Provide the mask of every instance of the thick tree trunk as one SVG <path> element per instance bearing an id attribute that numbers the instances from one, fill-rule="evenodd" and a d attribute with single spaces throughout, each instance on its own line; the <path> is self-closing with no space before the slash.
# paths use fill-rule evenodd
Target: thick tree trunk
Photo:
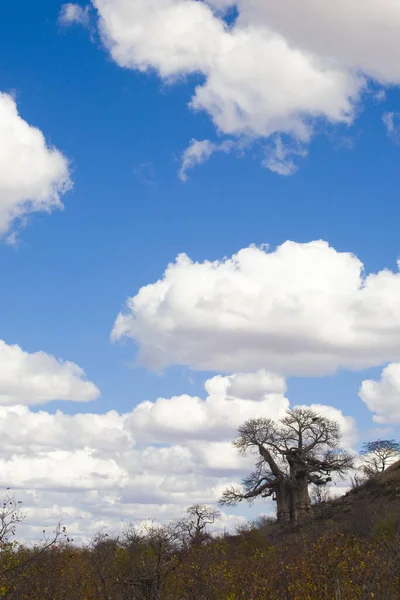
<path id="1" fill-rule="evenodd" d="M 277 519 L 279 524 L 283 526 L 287 525 L 291 520 L 291 491 L 288 484 L 288 480 L 282 480 L 278 485 L 275 490 L 277 506 Z"/>
<path id="2" fill-rule="evenodd" d="M 312 515 L 312 511 L 311 500 L 309 494 L 308 477 L 306 473 L 298 480 L 299 486 L 298 503 L 297 507 L 298 513 L 300 518 L 306 518 Z"/>
<path id="3" fill-rule="evenodd" d="M 297 522 L 311 516 L 312 512 L 311 502 L 308 489 L 308 485 L 307 474 L 296 477 L 292 482 L 291 497 L 291 522 Z"/>
<path id="4" fill-rule="evenodd" d="M 290 470 L 291 505 L 291 521 L 295 523 L 311 516 L 312 512 L 311 502 L 308 489 L 308 475 L 304 459 L 299 451 L 299 453 L 293 453 L 288 459 Z"/>

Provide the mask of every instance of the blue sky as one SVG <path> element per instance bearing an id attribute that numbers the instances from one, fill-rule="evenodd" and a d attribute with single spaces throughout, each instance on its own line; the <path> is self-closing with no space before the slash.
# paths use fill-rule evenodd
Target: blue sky
<path id="1" fill-rule="evenodd" d="M 81 413 L 131 412 L 142 401 L 183 394 L 205 397 L 204 382 L 222 369 L 196 368 L 193 362 L 171 358 L 170 364 L 159 373 L 137 363 L 137 347 L 131 340 L 109 341 L 113 325 L 127 298 L 135 296 L 142 287 L 160 280 L 166 268 L 182 252 L 194 261 L 221 260 L 251 245 L 269 244 L 272 251 L 288 240 L 301 244 L 324 239 L 338 252 L 351 252 L 363 262 L 367 273 L 375 273 L 386 268 L 397 273 L 396 261 L 400 254 L 398 231 L 399 148 L 395 125 L 390 133 L 382 120 L 385 114 L 396 115 L 400 102 L 397 75 L 373 77 L 364 69 L 368 83 L 359 92 L 351 118 L 333 118 L 330 105 L 321 116 L 305 111 L 305 122 L 313 122 L 309 139 L 282 126 L 269 134 L 228 132 L 214 124 L 209 112 L 188 107 L 196 86 L 202 86 L 209 76 L 197 69 L 175 70 L 171 79 L 162 76 L 163 60 L 146 57 L 146 73 L 123 65 L 123 60 L 111 56 L 105 40 L 98 35 L 98 15 L 106 18 L 103 0 L 90 7 L 88 26 L 79 9 L 60 22 L 62 3 L 46 0 L 36 3 L 23 0 L 2 2 L 0 26 L 0 91 L 14 99 L 23 120 L 41 130 L 49 146 L 54 146 L 67 158 L 73 188 L 62 195 L 64 210 L 29 212 L 22 228 L 14 221 L 4 235 L 0 250 L 2 281 L 0 338 L 9 346 L 16 344 L 26 353 L 42 352 L 78 364 L 102 394 L 91 402 L 72 402 L 54 392 L 46 406 L 26 397 L 4 401 L 5 405 L 29 405 L 32 413 L 62 411 L 66 416 Z M 333 376 L 293 376 L 287 373 L 288 397 L 293 404 L 322 404 L 334 407 L 357 421 L 360 441 L 375 435 L 372 413 L 357 395 L 363 379 L 379 379 L 386 364 L 396 363 L 394 351 L 383 355 L 371 368 L 341 369 Z M 193 140 L 209 140 L 216 145 L 227 139 L 244 145 L 244 149 L 213 153 L 209 159 L 189 170 L 186 183 L 178 177 L 183 154 Z M 285 177 L 261 165 L 279 135 L 284 144 L 297 144 L 308 155 L 295 157 L 297 172 Z M 28 505 L 37 492 L 35 482 L 16 483 Z M 62 490 L 63 500 L 55 499 L 50 510 L 73 504 L 67 490 Z M 12 397 L 12 382 L 6 378 L 2 392 L 0 376 L 0 397 Z M 389 436 L 398 434 L 393 410 L 386 424 L 394 427 Z M 11 230 L 19 233 L 15 244 L 6 243 Z M 349 73 L 351 68 L 336 57 L 340 68 Z M 376 91 L 384 89 L 386 98 L 377 98 Z M 214 12 L 214 19 L 224 20 L 223 13 Z M 283 25 L 278 34 L 291 37 Z M 112 0 L 116 11 L 123 0 Z M 232 12 L 227 20 L 234 27 Z M 294 106 L 286 115 L 297 114 Z M 98 515 L 96 525 L 106 518 Z M 159 505 L 170 506 L 164 498 Z"/>

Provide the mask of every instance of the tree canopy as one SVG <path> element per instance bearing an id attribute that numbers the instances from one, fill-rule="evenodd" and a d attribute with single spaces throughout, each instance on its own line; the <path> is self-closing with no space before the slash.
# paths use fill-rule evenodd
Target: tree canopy
<path id="1" fill-rule="evenodd" d="M 390 440 L 382 440 L 378 440 L 364 443 L 361 452 L 363 459 L 362 471 L 369 477 L 385 470 L 392 462 L 400 457 L 400 443 L 392 439 Z"/>
<path id="2" fill-rule="evenodd" d="M 238 435 L 233 443 L 242 455 L 253 454 L 256 458 L 255 469 L 243 479 L 241 488 L 232 487 L 226 490 L 220 500 L 221 505 L 234 505 L 243 500 L 252 501 L 258 497 L 272 497 L 277 503 L 277 518 L 281 523 L 294 522 L 311 513 L 311 503 L 308 488 L 309 484 L 324 485 L 331 481 L 333 475 L 343 476 L 347 470 L 353 467 L 353 456 L 339 447 L 341 434 L 338 423 L 321 415 L 309 408 L 298 408 L 287 411 L 286 416 L 277 422 L 267 418 L 249 419 L 238 430 Z"/>

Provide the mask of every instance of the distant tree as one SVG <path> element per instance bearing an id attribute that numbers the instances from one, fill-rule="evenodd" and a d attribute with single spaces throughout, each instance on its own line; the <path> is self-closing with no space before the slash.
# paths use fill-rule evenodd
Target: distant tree
<path id="1" fill-rule="evenodd" d="M 112 571 L 115 563 L 115 558 L 118 551 L 118 538 L 111 537 L 106 533 L 99 531 L 93 538 L 89 547 L 89 555 L 91 564 L 98 581 L 97 589 L 97 593 L 99 600 L 110 600 L 116 592 L 115 588 L 118 588 L 118 579 Z"/>
<path id="2" fill-rule="evenodd" d="M 139 527 L 134 525 L 127 528 L 120 543 L 128 552 L 129 560 L 127 566 L 127 571 L 121 579 L 122 584 L 130 598 L 137 600 L 161 600 L 163 584 L 180 565 L 183 557 L 180 527 L 174 522 L 165 525 L 161 525 L 151 522 Z"/>
<path id="3" fill-rule="evenodd" d="M 282 524 L 298 521 L 311 513 L 311 502 L 308 488 L 310 483 L 320 486 L 331 481 L 334 474 L 341 476 L 349 469 L 353 467 L 353 456 L 339 448 L 340 430 L 338 423 L 321 415 L 310 409 L 297 408 L 293 410 L 289 410 L 284 418 L 277 422 L 270 419 L 262 418 L 248 420 L 239 428 L 237 437 L 233 443 L 240 453 L 244 455 L 251 453 L 258 456 L 254 471 L 242 481 L 242 488 L 231 487 L 225 491 L 219 503 L 223 505 L 235 505 L 243 500 L 252 501 L 256 498 L 272 496 L 277 503 L 277 519 Z"/>
<path id="4" fill-rule="evenodd" d="M 378 440 L 364 443 L 361 452 L 361 456 L 363 456 L 363 464 L 361 469 L 366 476 L 370 477 L 384 471 L 396 458 L 400 458 L 400 443 L 394 440 Z"/>
<path id="5" fill-rule="evenodd" d="M 200 544 L 211 538 L 206 528 L 211 525 L 221 518 L 221 513 L 217 510 L 203 504 L 195 504 L 186 509 L 186 514 L 187 516 L 178 521 L 178 526 L 181 530 L 184 538 L 194 544 Z"/>
<path id="6" fill-rule="evenodd" d="M 240 524 L 236 526 L 235 530 L 237 535 L 245 535 L 251 532 L 259 530 L 265 530 L 276 525 L 276 519 L 272 516 L 262 514 L 254 519 Z"/>
<path id="7" fill-rule="evenodd" d="M 0 542 L 0 580 L 7 585 L 0 585 L 0 590 L 7 599 L 14 600 L 33 597 L 32 589 L 40 584 L 40 573 L 47 570 L 45 584 L 41 588 L 41 592 L 45 587 L 47 595 L 43 594 L 40 596 L 41 600 L 56 597 L 50 592 L 56 584 L 56 568 L 48 568 L 49 560 L 59 555 L 57 551 L 63 548 L 67 551 L 69 542 L 73 541 L 68 538 L 66 529 L 59 522 L 50 536 L 43 530 L 43 539 L 30 547 L 22 545 L 15 541 L 7 541 L 11 535 L 15 535 L 15 526 L 24 520 L 19 507 L 21 503 L 13 498 L 4 502 L 11 508 L 3 509 L 2 516 L 6 516 L 6 521 L 10 522 L 8 510 L 15 506 L 15 515 L 11 522 L 11 527 Z M 5 596 L 6 590 L 11 592 Z"/>

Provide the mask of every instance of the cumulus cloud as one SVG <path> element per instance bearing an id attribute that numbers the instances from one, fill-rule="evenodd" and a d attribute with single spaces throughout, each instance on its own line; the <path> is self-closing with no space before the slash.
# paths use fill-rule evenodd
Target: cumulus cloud
<path id="1" fill-rule="evenodd" d="M 363 381 L 359 392 L 359 395 L 371 412 L 375 413 L 373 419 L 376 423 L 383 424 L 400 424 L 400 363 L 391 363 L 383 369 L 380 380 L 367 380 Z"/>
<path id="2" fill-rule="evenodd" d="M 230 258 L 214 261 L 194 262 L 185 254 L 179 255 L 174 263 L 169 264 L 161 280 L 140 289 L 137 294 L 127 300 L 125 310 L 118 315 L 112 333 L 112 340 L 131 338 L 139 345 L 139 362 L 153 369 L 160 369 L 173 364 L 186 365 L 197 370 L 225 372 L 254 371 L 262 368 L 287 375 L 332 375 L 339 367 L 357 370 L 400 359 L 400 310 L 398 300 L 400 292 L 400 272 L 387 269 L 366 275 L 362 262 L 353 254 L 337 251 L 326 242 L 297 243 L 288 241 L 275 249 L 251 246 L 241 250 Z"/>
<path id="3" fill-rule="evenodd" d="M 292 7 L 292 2 L 283 2 L 281 7 L 263 11 L 265 2 L 250 0 L 234 2 L 223 0 L 204 2 L 191 0 L 91 0 L 98 13 L 101 36 L 113 59 L 121 67 L 143 71 L 155 70 L 163 80 L 172 82 L 194 73 L 204 75 L 204 82 L 196 86 L 190 104 L 194 110 L 206 111 L 222 134 L 254 138 L 286 133 L 305 144 L 313 133 L 315 119 L 321 119 L 334 123 L 350 123 L 354 115 L 354 106 L 365 86 L 365 78 L 358 73 L 358 64 L 335 55 L 335 47 L 320 53 L 314 43 L 305 44 L 310 36 L 310 30 L 302 37 L 295 36 L 285 22 L 286 13 L 295 12 L 301 28 L 309 22 L 297 6 Z M 239 14 L 233 23 L 224 20 L 224 10 L 235 5 Z M 330 26 L 322 11 L 317 9 L 321 23 L 328 31 Z M 312 14 L 311 0 L 307 3 L 306 10 Z M 366 48 L 372 47 L 370 35 Z M 318 20 L 315 24 L 316 32 L 319 25 Z M 378 18 L 381 11 L 375 11 Z"/>
<path id="4" fill-rule="evenodd" d="M 266 137 L 276 134 L 288 134 L 304 145 L 314 132 L 316 121 L 324 120 L 333 123 L 352 123 L 356 106 L 368 88 L 369 79 L 380 85 L 379 100 L 384 99 L 384 86 L 400 84 L 400 63 L 396 58 L 400 50 L 397 32 L 400 26 L 400 9 L 393 0 L 366 0 L 361 8 L 358 0 L 339 0 L 326 5 L 310 0 L 300 3 L 295 0 L 268 3 L 264 0 L 110 0 L 91 0 L 99 15 L 99 26 L 103 41 L 115 62 L 122 67 L 144 71 L 155 70 L 164 81 L 179 81 L 184 76 L 195 73 L 203 75 L 204 81 L 195 87 L 190 105 L 193 109 L 207 112 L 220 132 L 229 135 L 257 137 Z M 288 172 L 278 164 L 274 172 Z"/>
<path id="5" fill-rule="evenodd" d="M 72 3 L 66 3 L 61 6 L 59 17 L 59 22 L 65 26 L 69 26 L 75 24 L 83 25 L 85 27 L 89 25 L 89 6 L 82 6 L 78 4 Z"/>
<path id="6" fill-rule="evenodd" d="M 99 453 L 122 452 L 131 450 L 135 443 L 132 431 L 125 426 L 126 418 L 115 411 L 110 411 L 104 414 L 83 414 L 67 415 L 60 411 L 53 414 L 44 411 L 32 412 L 28 406 L 0 406 L 0 424 L 2 439 L 0 446 L 2 458 L 28 454 L 73 451 L 87 448 L 94 449 Z"/>
<path id="7" fill-rule="evenodd" d="M 181 159 L 181 166 L 179 172 L 179 178 L 184 182 L 188 180 L 187 171 L 208 160 L 212 154 L 218 151 L 228 153 L 232 148 L 234 143 L 227 141 L 218 144 L 214 143 L 209 140 L 203 140 L 201 141 L 192 139 L 188 147 L 183 153 Z"/>
<path id="8" fill-rule="evenodd" d="M 391 0 L 366 0 L 360 8 L 359 0 L 340 0 L 324 4 L 310 0 L 299 3 L 294 0 L 284 0 L 280 2 L 266 2 L 262 0 L 238 0 L 236 3 L 240 11 L 239 22 L 242 27 L 255 22 L 268 24 L 273 30 L 280 33 L 302 52 L 310 52 L 315 56 L 327 57 L 344 68 L 362 71 L 379 82 L 396 84 L 400 84 L 400 67 L 397 60 L 393 60 L 398 54 L 400 47 L 397 31 L 400 25 L 400 6 Z"/>
<path id="9" fill-rule="evenodd" d="M 284 379 L 273 373 L 261 372 L 212 377 L 205 384 L 206 395 L 202 398 L 187 396 L 157 399 L 153 402 L 143 402 L 124 415 L 112 410 L 105 414 L 83 414 L 67 415 L 59 411 L 52 415 L 44 411 L 33 412 L 26 406 L 0 407 L 0 488 L 11 485 L 18 498 L 24 502 L 28 516 L 26 538 L 41 532 L 44 527 L 51 527 L 62 518 L 70 535 L 77 539 L 87 538 L 101 528 L 118 529 L 122 520 L 139 521 L 153 517 L 161 521 L 182 516 L 185 507 L 196 502 L 215 503 L 225 487 L 236 482 L 251 468 L 252 458 L 240 456 L 231 443 L 239 424 L 248 418 L 262 416 L 276 419 L 282 417 L 289 404 L 285 396 L 286 386 Z M 338 421 L 342 429 L 344 446 L 351 446 L 357 437 L 354 421 L 332 407 L 315 406 L 316 410 Z M 244 517 L 236 514 L 223 516 L 225 525 Z"/>
<path id="10" fill-rule="evenodd" d="M 178 439 L 219 440 L 229 440 L 234 436 L 238 426 L 247 419 L 268 414 L 273 419 L 281 418 L 289 406 L 289 402 L 285 397 L 285 381 L 276 375 L 261 371 L 252 375 L 238 374 L 225 377 L 217 376 L 207 381 L 205 387 L 208 394 L 206 400 L 186 395 L 168 399 L 160 398 L 155 402 L 143 402 L 136 407 L 132 415 L 137 435 L 141 438 L 165 442 Z"/>
<path id="11" fill-rule="evenodd" d="M 0 92 L 0 236 L 9 233 L 15 221 L 35 212 L 50 212 L 54 210 L 63 208 L 61 197 L 71 186 L 68 161 L 57 149 L 49 146 L 40 130 L 30 125 L 19 116 L 15 101 L 10 95 Z"/>
<path id="12" fill-rule="evenodd" d="M 54 357 L 43 352 L 29 353 L 23 351 L 18 345 L 8 345 L 0 339 L 0 406 L 40 404 L 55 400 L 89 401 L 96 399 L 99 395 L 99 391 L 93 383 L 87 380 L 84 371 L 77 365 L 72 362 L 58 360 Z"/>

